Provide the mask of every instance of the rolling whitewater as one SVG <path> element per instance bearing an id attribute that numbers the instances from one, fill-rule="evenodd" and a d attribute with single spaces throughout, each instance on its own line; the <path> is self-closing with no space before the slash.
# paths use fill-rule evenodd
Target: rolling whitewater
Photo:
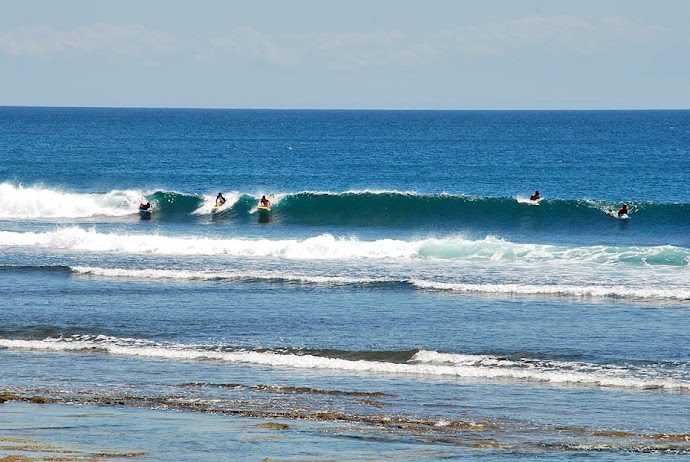
<path id="1" fill-rule="evenodd" d="M 261 452 L 199 430 L 192 445 L 178 448 L 177 460 L 216 460 L 218 452 L 234 450 L 239 458 L 273 457 L 304 458 L 304 448 L 319 458 L 429 460 L 450 457 L 544 456 L 565 461 L 576 455 L 653 459 L 690 454 L 690 189 L 690 111 L 330 111 L 32 108 L 0 107 L 0 323 L 0 390 L 1 428 L 32 428 L 39 398 L 43 415 L 67 422 L 78 404 L 84 416 L 110 410 L 85 431 L 96 440 L 100 425 L 124 425 L 136 418 L 139 432 L 161 435 L 160 443 L 146 442 L 123 430 L 109 449 L 166 458 L 166 436 L 180 432 L 169 416 L 186 420 L 190 428 L 226 427 L 227 432 L 266 441 Z M 71 442 L 69 429 L 35 435 Z M 625 202 L 629 207 L 628 220 L 607 215 Z M 535 208 L 528 198 L 537 188 L 543 197 Z M 218 191 L 228 200 L 222 208 L 213 209 Z M 0 440 L 27 436 L 0 431 Z M 152 213 L 140 213 L 139 205 L 150 201 Z M 271 201 L 268 210 L 258 209 L 263 195 Z"/>

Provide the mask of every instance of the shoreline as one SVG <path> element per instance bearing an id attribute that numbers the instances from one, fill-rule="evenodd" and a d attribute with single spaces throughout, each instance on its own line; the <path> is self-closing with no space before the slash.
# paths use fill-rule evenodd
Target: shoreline
<path id="1" fill-rule="evenodd" d="M 612 429 L 538 426 L 524 422 L 490 419 L 477 422 L 470 421 L 430 420 L 410 416 L 356 415 L 326 410 L 264 409 L 243 408 L 241 403 L 231 403 L 235 409 L 221 409 L 203 401 L 164 397 L 156 398 L 115 395 L 55 392 L 43 394 L 0 392 L 0 452 L 1 460 L 53 460 L 115 460 L 122 458 L 142 460 L 211 460 L 218 455 L 213 448 L 224 447 L 223 451 L 239 451 L 243 458 L 278 460 L 311 460 L 317 459 L 350 460 L 371 460 L 372 454 L 387 455 L 398 460 L 433 460 L 442 457 L 483 454 L 512 454 L 535 455 L 601 452 L 636 454 L 662 453 L 680 455 L 690 455 L 690 434 L 643 433 Z M 165 452 L 169 446 L 165 441 L 183 436 L 189 447 L 171 454 Z M 299 449 L 306 443 L 310 449 L 309 456 L 303 457 Z M 373 448 L 370 455 L 362 445 Z M 250 442 L 262 441 L 258 446 Z"/>

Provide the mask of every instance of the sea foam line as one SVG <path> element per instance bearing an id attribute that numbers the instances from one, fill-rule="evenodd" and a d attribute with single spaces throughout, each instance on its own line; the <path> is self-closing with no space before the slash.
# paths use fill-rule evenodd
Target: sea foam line
<path id="1" fill-rule="evenodd" d="M 216 280 L 248 280 L 293 282 L 309 284 L 353 285 L 404 284 L 423 290 L 435 290 L 452 292 L 509 295 L 557 295 L 584 298 L 592 297 L 605 298 L 690 300 L 690 289 L 678 288 L 634 288 L 627 285 L 570 285 L 556 284 L 552 285 L 476 283 L 453 283 L 414 279 L 399 279 L 388 277 L 369 277 L 319 276 L 273 271 L 199 271 L 156 269 L 128 269 L 75 266 L 70 269 L 77 274 L 114 278 L 130 278 L 138 280 L 199 280 L 203 281 Z"/>
<path id="2" fill-rule="evenodd" d="M 51 338 L 43 340 L 26 340 L 0 339 L 0 346 L 8 349 L 63 352 L 102 352 L 121 356 L 142 357 L 174 361 L 213 360 L 236 364 L 245 364 L 279 368 L 306 369 L 349 373 L 392 374 L 409 376 L 431 376 L 483 380 L 510 380 L 538 382 L 542 383 L 641 389 L 661 389 L 682 391 L 690 389 L 690 380 L 686 377 L 669 377 L 660 371 L 645 369 L 628 369 L 612 365 L 602 365 L 579 363 L 536 361 L 506 361 L 486 355 L 456 355 L 423 350 L 418 352 L 406 363 L 398 363 L 364 360 L 351 360 L 317 356 L 310 354 L 284 354 L 272 351 L 227 351 L 223 346 L 204 346 L 177 344 L 162 344 L 144 340 L 124 339 L 102 336 L 82 336 L 74 338 Z"/>
<path id="3" fill-rule="evenodd" d="M 550 284 L 537 285 L 531 284 L 477 284 L 455 283 L 415 280 L 410 280 L 412 284 L 419 288 L 433 290 L 457 292 L 514 295 L 557 295 L 577 297 L 591 297 L 637 299 L 690 300 L 690 290 L 683 288 L 672 288 L 664 289 L 641 287 L 632 287 L 628 285 L 584 285 L 580 286 L 574 285 Z"/>
<path id="4" fill-rule="evenodd" d="M 373 241 L 361 241 L 355 238 L 337 238 L 328 233 L 303 240 L 289 239 L 274 240 L 241 238 L 223 239 L 215 239 L 203 237 L 173 237 L 157 235 L 134 235 L 110 233 L 99 233 L 93 229 L 88 230 L 78 227 L 71 227 L 54 231 L 38 233 L 32 232 L 0 232 L 0 246 L 38 247 L 54 249 L 137 254 L 182 255 L 224 255 L 242 257 L 272 257 L 299 260 L 377 259 L 413 258 L 417 253 L 419 243 L 388 239 Z"/>
<path id="5" fill-rule="evenodd" d="M 361 278 L 338 276 L 314 276 L 291 273 L 268 271 L 200 271 L 153 269 L 127 269 L 80 266 L 69 267 L 75 273 L 85 275 L 115 278 L 130 278 L 140 280 L 158 279 L 163 280 L 200 280 L 204 281 L 215 280 L 253 280 L 293 282 L 338 285 L 376 284 L 383 283 L 397 283 L 402 281 L 391 278 Z"/>

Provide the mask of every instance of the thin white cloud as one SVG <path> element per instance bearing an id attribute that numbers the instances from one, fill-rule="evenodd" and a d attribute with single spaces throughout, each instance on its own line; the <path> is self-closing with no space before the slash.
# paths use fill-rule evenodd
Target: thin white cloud
<path id="1" fill-rule="evenodd" d="M 313 49 L 322 60 L 327 63 L 328 67 L 333 70 L 352 70 L 389 65 L 393 63 L 404 64 L 410 64 L 416 61 L 416 57 L 413 51 L 409 49 L 408 39 L 405 34 L 399 31 L 375 31 L 369 33 L 365 33 L 316 36 L 311 39 Z"/>
<path id="2" fill-rule="evenodd" d="M 280 66 L 310 65 L 337 71 L 351 70 L 352 71 L 394 64 L 408 66 L 416 64 L 423 55 L 429 54 L 424 45 L 411 42 L 410 37 L 399 31 L 374 31 L 366 33 L 316 34 L 294 34 L 272 37 L 250 27 L 243 27 L 225 35 L 212 38 L 208 42 L 209 46 L 207 52 L 200 54 L 199 59 L 208 59 L 219 55 L 226 55 L 266 62 Z"/>
<path id="3" fill-rule="evenodd" d="M 643 42 L 652 42 L 660 38 L 666 31 L 659 26 L 636 24 L 622 17 L 609 17 L 595 22 L 571 16 L 532 16 L 514 20 L 490 23 L 479 26 L 463 27 L 444 31 L 438 34 L 434 41 L 440 47 L 448 47 L 463 52 L 482 55 L 497 55 L 522 51 L 588 54 L 606 52 L 621 46 L 629 46 Z"/>
<path id="4" fill-rule="evenodd" d="M 425 66 L 433 61 L 458 59 L 458 55 L 506 56 L 517 53 L 550 54 L 605 54 L 614 50 L 639 44 L 657 44 L 672 41 L 671 32 L 659 26 L 635 23 L 623 17 L 609 17 L 594 21 L 572 16 L 532 16 L 425 33 L 397 30 L 376 30 L 353 33 L 306 33 L 272 35 L 247 25 L 220 35 L 208 37 L 176 38 L 141 25 L 98 24 L 67 30 L 45 27 L 17 28 L 0 34 L 0 53 L 17 56 L 48 57 L 72 54 L 127 57 L 152 62 L 166 54 L 176 54 L 182 62 L 186 59 L 214 60 L 228 58 L 264 63 L 281 67 L 318 68 L 336 72 L 359 71 L 367 69 Z M 687 46 L 689 36 L 685 35 L 674 40 Z"/>
<path id="5" fill-rule="evenodd" d="M 46 26 L 18 28 L 0 35 L 0 53 L 16 56 L 48 57 L 68 53 L 76 53 L 89 54 L 93 53 L 143 58 L 152 55 L 157 55 L 168 52 L 173 49 L 172 39 L 164 34 L 147 28 L 141 25 L 119 25 L 98 23 L 94 25 L 67 30 L 62 30 Z"/>
<path id="6" fill-rule="evenodd" d="M 299 54 L 289 46 L 282 44 L 278 44 L 278 41 L 259 31 L 250 27 L 242 27 L 229 34 L 212 38 L 209 41 L 211 50 L 217 53 L 234 55 L 243 58 L 248 58 L 257 61 L 264 61 L 280 65 L 294 65 L 299 59 Z"/>
<path id="7" fill-rule="evenodd" d="M 568 55 L 605 54 L 617 49 L 647 43 L 660 43 L 662 38 L 668 40 L 668 31 L 659 26 L 638 24 L 622 17 L 610 17 L 595 21 L 565 15 L 561 16 L 533 16 L 433 32 L 415 34 L 398 30 L 380 30 L 356 33 L 331 33 L 270 36 L 250 27 L 246 27 L 210 41 L 211 50 L 254 60 L 269 62 L 276 65 L 290 65 L 303 64 L 339 72 L 388 67 L 411 67 L 423 65 L 432 60 L 453 59 L 459 55 L 503 56 L 520 53 Z"/>

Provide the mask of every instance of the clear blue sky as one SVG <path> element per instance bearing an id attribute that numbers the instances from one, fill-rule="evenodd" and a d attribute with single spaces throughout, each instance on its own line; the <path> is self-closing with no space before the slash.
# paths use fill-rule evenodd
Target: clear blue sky
<path id="1" fill-rule="evenodd" d="M 347 0 L 285 0 L 281 1 L 179 0 L 0 0 L 0 105 L 256 108 L 527 109 L 607 109 L 690 108 L 690 0 L 471 0 Z"/>

